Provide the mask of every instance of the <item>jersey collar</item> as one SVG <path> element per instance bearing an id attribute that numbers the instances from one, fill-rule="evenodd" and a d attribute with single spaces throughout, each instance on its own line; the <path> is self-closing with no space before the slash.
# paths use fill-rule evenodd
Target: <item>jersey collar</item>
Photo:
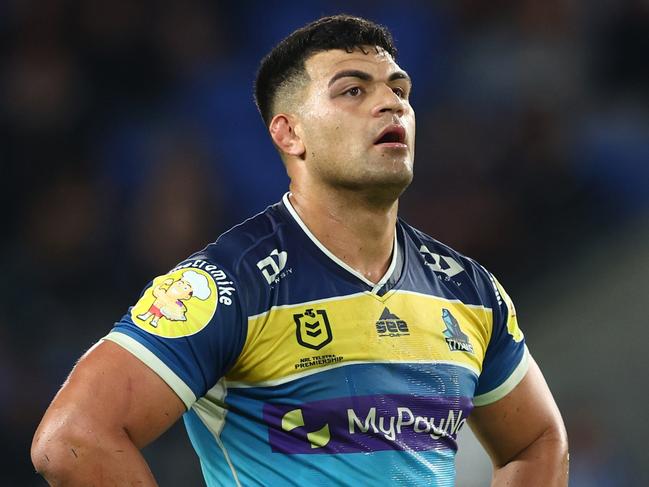
<path id="1" fill-rule="evenodd" d="M 372 293 L 377 294 L 381 290 L 394 274 L 397 267 L 397 263 L 401 261 L 400 256 L 400 250 L 397 237 L 396 226 L 395 227 L 393 245 L 393 250 L 390 264 L 384 275 L 376 284 L 372 282 L 363 275 L 337 257 L 322 244 L 313 234 L 302 220 L 292 205 L 289 199 L 290 192 L 286 192 L 282 199 L 284 205 L 292 217 L 308 237 L 329 259 L 342 268 L 370 287 Z"/>

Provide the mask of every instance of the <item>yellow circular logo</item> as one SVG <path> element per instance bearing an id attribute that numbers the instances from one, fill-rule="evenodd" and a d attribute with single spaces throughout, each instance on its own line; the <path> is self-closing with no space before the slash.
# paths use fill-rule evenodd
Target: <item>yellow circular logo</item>
<path id="1" fill-rule="evenodd" d="M 131 317 L 134 323 L 139 327 L 150 333 L 167 338 L 176 338 L 195 334 L 204 328 L 212 318 L 217 307 L 218 295 L 218 289 L 213 280 L 207 272 L 197 268 L 190 268 L 173 271 L 166 275 L 155 278 L 151 287 L 146 290 L 143 295 L 131 311 Z"/>

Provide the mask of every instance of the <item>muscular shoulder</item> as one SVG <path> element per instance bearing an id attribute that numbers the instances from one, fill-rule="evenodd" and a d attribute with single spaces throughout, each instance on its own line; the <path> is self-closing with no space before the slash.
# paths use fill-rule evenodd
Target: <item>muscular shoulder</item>
<path id="1" fill-rule="evenodd" d="M 226 231 L 201 251 L 195 253 L 180 263 L 177 267 L 200 267 L 209 272 L 218 284 L 235 286 L 246 303 L 254 309 L 260 301 L 264 301 L 270 284 L 280 275 L 286 263 L 286 242 L 291 238 L 285 215 L 280 211 L 281 203 L 278 203 Z"/>

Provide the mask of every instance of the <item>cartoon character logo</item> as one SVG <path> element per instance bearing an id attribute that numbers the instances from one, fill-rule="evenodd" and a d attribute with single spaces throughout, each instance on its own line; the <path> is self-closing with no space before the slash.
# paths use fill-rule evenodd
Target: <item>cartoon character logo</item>
<path id="1" fill-rule="evenodd" d="M 213 315 L 216 308 L 217 298 L 217 288 L 213 280 L 206 272 L 199 269 L 173 271 L 169 275 L 155 278 L 152 286 L 146 290 L 139 302 L 132 308 L 131 317 L 136 325 L 154 334 L 171 338 L 190 335 L 199 331 L 207 324 Z"/>

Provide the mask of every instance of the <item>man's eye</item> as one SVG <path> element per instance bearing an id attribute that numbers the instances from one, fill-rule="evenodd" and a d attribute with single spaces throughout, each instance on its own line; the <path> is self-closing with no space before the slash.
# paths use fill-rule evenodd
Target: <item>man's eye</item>
<path id="1" fill-rule="evenodd" d="M 355 97 L 359 96 L 362 92 L 360 88 L 358 87 L 352 87 L 345 91 L 344 94 L 347 95 L 354 97 Z"/>
<path id="2" fill-rule="evenodd" d="M 393 92 L 400 98 L 405 98 L 406 95 L 405 90 L 399 87 L 395 87 L 394 89 L 393 87 Z"/>

